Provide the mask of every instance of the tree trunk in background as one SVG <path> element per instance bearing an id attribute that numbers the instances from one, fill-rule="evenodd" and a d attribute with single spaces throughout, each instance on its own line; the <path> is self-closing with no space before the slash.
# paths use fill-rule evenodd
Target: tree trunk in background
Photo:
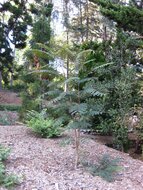
<path id="1" fill-rule="evenodd" d="M 2 74 L 0 70 L 0 90 L 2 90 Z"/>
<path id="2" fill-rule="evenodd" d="M 80 22 L 81 36 L 81 41 L 83 44 L 84 39 L 83 38 L 83 21 L 82 8 L 82 4 L 80 2 L 79 6 L 79 10 L 80 18 Z"/>
<path id="3" fill-rule="evenodd" d="M 69 58 L 67 54 L 66 67 L 67 71 L 66 72 L 66 79 L 70 78 L 69 77 Z M 69 43 L 69 32 L 67 28 L 67 46 Z M 68 83 L 65 83 L 65 92 L 69 91 L 68 90 Z"/>
<path id="4" fill-rule="evenodd" d="M 13 73 L 11 71 L 10 76 L 10 87 L 13 87 Z"/>
<path id="5" fill-rule="evenodd" d="M 89 7 L 88 0 L 86 0 L 86 38 L 87 42 L 89 38 Z"/>
<path id="6" fill-rule="evenodd" d="M 65 24 L 64 25 L 66 29 L 66 42 L 68 46 L 69 43 L 69 7 L 68 6 L 69 0 L 64 0 L 63 8 L 64 16 Z M 69 77 L 69 58 L 67 54 L 66 63 L 66 79 L 70 78 Z M 66 89 L 64 89 L 66 93 L 68 90 L 68 85 L 69 84 L 65 83 L 65 87 L 64 88 Z"/>

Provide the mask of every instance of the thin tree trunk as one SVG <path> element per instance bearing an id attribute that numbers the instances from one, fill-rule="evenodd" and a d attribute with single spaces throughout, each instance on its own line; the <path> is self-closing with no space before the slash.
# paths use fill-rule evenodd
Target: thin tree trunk
<path id="1" fill-rule="evenodd" d="M 13 61 L 12 70 L 10 73 L 10 86 L 12 89 L 13 85 L 13 77 L 14 67 L 14 63 Z M 14 61 L 15 59 L 16 53 L 16 49 L 14 47 L 13 55 Z"/>
<path id="2" fill-rule="evenodd" d="M 107 41 L 107 27 L 105 26 L 103 26 L 103 40 L 104 42 Z"/>
<path id="3" fill-rule="evenodd" d="M 81 35 L 81 42 L 83 42 L 84 41 L 83 36 L 83 21 L 82 10 L 82 6 L 80 2 L 79 9 L 80 13 L 79 11 L 80 15 L 80 21 Z"/>
<path id="4" fill-rule="evenodd" d="M 13 73 L 11 71 L 10 76 L 10 86 L 12 89 L 13 85 Z"/>
<path id="5" fill-rule="evenodd" d="M 88 0 L 86 0 L 86 38 L 87 42 L 89 38 L 89 7 Z"/>
<path id="6" fill-rule="evenodd" d="M 75 129 L 75 141 L 76 153 L 75 168 L 77 168 L 80 163 L 80 154 L 79 156 L 80 152 L 79 153 L 80 149 L 80 129 L 78 128 L 79 129 Z M 80 92 L 79 89 L 80 91 L 79 85 L 78 83 L 78 102 L 80 105 Z M 77 119 L 78 121 L 78 118 Z"/>
<path id="7" fill-rule="evenodd" d="M 79 154 L 80 142 L 80 129 L 76 129 L 74 130 L 75 134 L 75 141 L 76 155 L 75 164 L 75 168 L 76 170 L 80 162 Z"/>
<path id="8" fill-rule="evenodd" d="M 69 77 L 69 58 L 67 54 L 66 66 L 67 70 L 66 71 L 66 79 L 70 78 Z M 69 32 L 67 28 L 67 44 L 69 44 Z M 64 84 L 66 85 L 66 93 L 68 90 L 68 83 Z"/>
<path id="9" fill-rule="evenodd" d="M 69 58 L 67 54 L 66 61 L 66 81 L 69 77 Z M 68 10 L 69 12 L 68 7 L 69 0 L 66 0 L 65 3 L 65 8 L 64 6 L 65 10 L 65 15 L 68 16 L 69 16 L 68 13 L 69 15 Z M 67 46 L 69 43 L 69 29 L 67 25 L 66 26 L 66 40 Z M 65 87 L 63 88 L 65 88 L 65 92 L 69 91 L 68 90 L 68 83 L 65 83 Z M 67 22 L 69 22 L 68 20 Z"/>

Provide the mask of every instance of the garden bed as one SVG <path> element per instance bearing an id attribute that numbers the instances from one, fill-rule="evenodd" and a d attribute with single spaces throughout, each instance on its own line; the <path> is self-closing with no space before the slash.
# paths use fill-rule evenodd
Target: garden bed
<path id="1" fill-rule="evenodd" d="M 120 158 L 120 163 L 121 169 L 117 175 L 114 182 L 110 183 L 97 176 L 93 176 L 89 173 L 81 166 L 77 169 L 74 168 L 74 161 L 75 149 L 74 145 L 70 139 L 72 139 L 72 131 L 70 134 L 69 132 L 62 137 L 55 139 L 45 139 L 36 137 L 31 131 L 30 129 L 23 126 L 0 126 L 0 143 L 5 146 L 11 148 L 11 153 L 9 158 L 7 162 L 7 172 L 15 174 L 20 178 L 20 185 L 14 188 L 14 190 L 98 190 L 139 190 L 143 190 L 143 162 L 131 158 L 128 154 L 117 151 L 99 143 L 92 139 L 88 139 L 84 136 L 82 136 L 81 143 L 81 154 L 83 159 L 93 162 L 95 162 L 103 155 L 108 153 L 110 155 L 114 158 Z M 3 190 L 6 188 L 1 188 Z"/>

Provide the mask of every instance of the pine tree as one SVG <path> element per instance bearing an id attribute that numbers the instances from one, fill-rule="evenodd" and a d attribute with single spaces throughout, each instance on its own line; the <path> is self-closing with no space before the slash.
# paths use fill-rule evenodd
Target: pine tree
<path id="1" fill-rule="evenodd" d="M 130 1 L 130 4 L 125 6 L 125 5 L 118 3 L 114 3 L 114 1 L 108 0 L 89 0 L 92 2 L 101 6 L 101 10 L 102 14 L 113 20 L 117 23 L 117 27 L 124 29 L 124 31 L 135 32 L 140 35 L 142 36 L 143 34 L 143 5 L 142 1 L 138 1 L 134 0 Z"/>

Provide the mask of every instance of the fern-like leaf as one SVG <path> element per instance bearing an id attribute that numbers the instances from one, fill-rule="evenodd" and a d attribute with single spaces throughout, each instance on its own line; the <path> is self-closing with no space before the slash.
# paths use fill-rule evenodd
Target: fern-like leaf
<path id="1" fill-rule="evenodd" d="M 51 59 L 49 60 L 54 60 L 55 56 L 54 58 L 54 54 L 53 56 L 51 52 L 50 53 L 48 52 L 36 49 L 32 49 L 34 50 L 31 50 L 33 54 L 37 55 L 39 57 L 45 59 L 49 59 L 47 60 Z"/>
<path id="2" fill-rule="evenodd" d="M 85 103 L 80 103 L 82 104 L 78 104 L 71 106 L 71 107 L 69 111 L 72 115 L 79 113 L 81 115 L 85 114 L 86 112 L 87 114 L 87 104 Z"/>

